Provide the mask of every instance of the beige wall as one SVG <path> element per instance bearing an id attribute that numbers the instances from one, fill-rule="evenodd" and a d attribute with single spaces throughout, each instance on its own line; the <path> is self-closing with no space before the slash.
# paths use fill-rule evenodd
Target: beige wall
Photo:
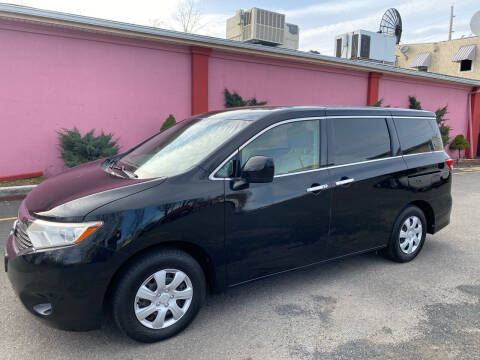
<path id="1" fill-rule="evenodd" d="M 411 63 L 419 53 L 430 52 L 432 55 L 430 67 L 428 69 L 429 72 L 443 74 L 460 77 L 480 80 L 480 36 L 475 36 L 466 38 L 430 43 L 406 44 L 396 45 L 395 53 L 399 67 L 413 69 L 409 67 Z M 477 44 L 476 56 L 473 62 L 471 71 L 460 71 L 460 63 L 451 61 L 460 47 L 473 44 Z M 408 51 L 404 54 L 400 53 L 400 48 L 404 46 L 408 46 Z"/>

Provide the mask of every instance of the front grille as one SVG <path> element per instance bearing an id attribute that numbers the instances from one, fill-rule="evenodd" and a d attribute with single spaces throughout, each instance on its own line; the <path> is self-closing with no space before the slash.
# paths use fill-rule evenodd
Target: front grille
<path id="1" fill-rule="evenodd" d="M 26 231 L 27 225 L 28 224 L 23 223 L 19 220 L 16 225 L 14 231 L 14 235 L 15 243 L 18 249 L 22 250 L 34 247 L 33 246 Z"/>

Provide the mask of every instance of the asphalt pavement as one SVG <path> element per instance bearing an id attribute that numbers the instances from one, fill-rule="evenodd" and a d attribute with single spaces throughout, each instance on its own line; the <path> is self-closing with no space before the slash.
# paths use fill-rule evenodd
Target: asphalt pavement
<path id="1" fill-rule="evenodd" d="M 15 295 L 5 274 L 0 276 L 0 359 L 263 359 L 480 359 L 480 172 L 471 171 L 455 174 L 453 187 L 454 207 L 451 224 L 447 228 L 428 238 L 422 251 L 413 262 L 405 264 L 394 263 L 374 254 L 361 255 L 266 279 L 231 289 L 227 293 L 210 297 L 207 305 L 188 329 L 174 338 L 159 343 L 146 345 L 134 342 L 120 333 L 109 320 L 102 329 L 89 332 L 67 332 L 49 328 L 25 310 Z M 16 216 L 20 201 L 0 201 L 0 246 L 4 244 L 13 221 L 2 219 Z"/>

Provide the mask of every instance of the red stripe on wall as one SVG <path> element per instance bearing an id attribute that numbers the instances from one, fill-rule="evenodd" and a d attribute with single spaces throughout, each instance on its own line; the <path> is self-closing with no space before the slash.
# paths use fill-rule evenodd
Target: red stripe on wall
<path id="1" fill-rule="evenodd" d="M 370 72 L 368 77 L 367 98 L 367 106 L 372 106 L 379 101 L 379 88 L 380 78 L 383 77 L 381 73 L 374 72 Z"/>
<path id="2" fill-rule="evenodd" d="M 480 130 L 480 89 L 475 87 L 470 95 L 471 97 L 471 123 L 472 121 L 471 128 L 472 134 L 470 134 L 470 126 L 468 129 L 467 139 L 471 139 L 471 143 L 469 148 L 465 150 L 465 156 L 468 158 L 475 158 L 477 154 L 478 142 Z"/>
<path id="3" fill-rule="evenodd" d="M 191 61 L 191 109 L 192 115 L 203 113 L 208 111 L 208 67 L 209 57 L 211 53 L 211 48 L 195 47 L 191 47 L 191 52 L 192 56 Z"/>

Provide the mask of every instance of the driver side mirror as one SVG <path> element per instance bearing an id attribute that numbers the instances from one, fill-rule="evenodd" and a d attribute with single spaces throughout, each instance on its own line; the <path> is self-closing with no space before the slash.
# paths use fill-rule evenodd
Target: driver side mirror
<path id="1" fill-rule="evenodd" d="M 274 175 L 274 163 L 273 159 L 268 157 L 262 156 L 254 156 L 249 158 L 241 170 L 241 178 L 233 183 L 232 190 L 238 190 L 242 189 L 247 188 L 249 183 L 268 183 L 273 181 Z"/>

